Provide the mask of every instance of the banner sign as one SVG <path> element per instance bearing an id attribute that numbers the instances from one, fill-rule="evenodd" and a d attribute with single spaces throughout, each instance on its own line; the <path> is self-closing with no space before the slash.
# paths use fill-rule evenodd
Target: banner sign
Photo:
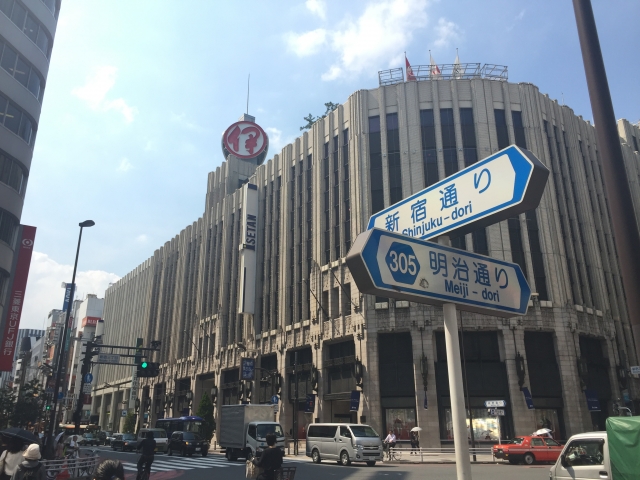
<path id="1" fill-rule="evenodd" d="M 13 261 L 15 266 L 14 273 L 14 278 L 11 288 L 11 293 L 6 304 L 5 309 L 4 329 L 1 346 L 0 363 L 0 371 L 12 371 L 13 362 L 24 299 L 28 276 L 35 238 L 36 227 L 28 226 L 21 226 L 19 238 L 19 249 L 15 254 L 18 259 Z"/>
<path id="2" fill-rule="evenodd" d="M 351 392 L 350 405 L 350 411 L 352 412 L 356 412 L 359 410 L 360 398 L 360 392 L 358 391 L 353 391 Z"/>
<path id="3" fill-rule="evenodd" d="M 72 298 L 73 298 L 75 288 L 75 284 L 67 283 L 65 288 L 65 292 L 63 304 L 63 312 L 66 312 Z"/>
<path id="4" fill-rule="evenodd" d="M 98 321 L 102 319 L 99 317 L 93 317 L 87 316 L 82 319 L 81 327 L 90 326 L 97 326 Z"/>
<path id="5" fill-rule="evenodd" d="M 525 400 L 528 409 L 533 409 L 535 408 L 533 404 L 532 396 L 530 392 L 527 387 L 523 387 L 522 390 Z"/>
<path id="6" fill-rule="evenodd" d="M 258 190 L 256 185 L 247 182 L 243 188 L 242 232 L 240 250 L 239 269 L 240 267 L 240 294 L 238 297 L 238 313 L 255 314 L 256 255 L 257 231 L 258 201 Z"/>
<path id="7" fill-rule="evenodd" d="M 588 409 L 590 412 L 597 411 L 601 410 L 597 392 L 596 390 L 586 389 L 585 394 L 587 402 Z"/>
<path id="8" fill-rule="evenodd" d="M 308 394 L 306 395 L 305 408 L 305 413 L 313 413 L 315 410 L 315 394 Z"/>
<path id="9" fill-rule="evenodd" d="M 251 358 L 242 358 L 241 363 L 241 380 L 254 380 L 255 372 L 255 359 Z"/>

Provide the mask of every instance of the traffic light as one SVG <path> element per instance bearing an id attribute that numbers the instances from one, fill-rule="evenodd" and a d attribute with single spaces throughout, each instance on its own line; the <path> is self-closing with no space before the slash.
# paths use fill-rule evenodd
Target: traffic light
<path id="1" fill-rule="evenodd" d="M 47 404 L 45 408 L 47 410 L 45 411 L 50 411 L 52 406 L 48 404 Z"/>
<path id="2" fill-rule="evenodd" d="M 143 361 L 137 365 L 137 374 L 138 378 L 146 378 L 157 377 L 159 374 L 159 364 L 153 362 Z"/>

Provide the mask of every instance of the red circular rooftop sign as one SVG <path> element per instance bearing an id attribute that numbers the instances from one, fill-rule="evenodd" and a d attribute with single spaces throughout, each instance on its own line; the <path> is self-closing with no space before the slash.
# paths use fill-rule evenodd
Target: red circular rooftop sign
<path id="1" fill-rule="evenodd" d="M 223 148 L 235 156 L 242 159 L 248 159 L 257 157 L 268 149 L 268 138 L 265 132 L 258 124 L 248 121 L 240 121 L 231 125 L 223 134 Z"/>

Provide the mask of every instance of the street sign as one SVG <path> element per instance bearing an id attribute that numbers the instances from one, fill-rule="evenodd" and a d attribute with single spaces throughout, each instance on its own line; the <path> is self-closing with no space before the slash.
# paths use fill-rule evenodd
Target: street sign
<path id="1" fill-rule="evenodd" d="M 359 290 L 363 293 L 371 294 L 435 305 L 455 304 L 462 310 L 505 317 L 526 314 L 531 292 L 523 273 L 518 265 L 484 256 L 378 229 L 373 229 L 364 232 L 357 237 L 347 256 L 346 262 Z"/>
<path id="2" fill-rule="evenodd" d="M 99 353 L 98 356 L 97 363 L 114 364 L 119 364 L 120 362 L 120 355 L 114 354 Z"/>
<path id="3" fill-rule="evenodd" d="M 85 394 L 90 394 L 91 392 L 91 384 L 89 383 L 85 383 L 83 386 L 82 393 Z"/>
<path id="4" fill-rule="evenodd" d="M 127 415 L 127 410 L 125 409 L 124 408 L 121 412 L 121 416 L 124 417 L 128 416 Z"/>
<path id="5" fill-rule="evenodd" d="M 91 373 L 87 373 L 84 378 L 84 382 L 87 384 L 91 384 L 93 379 L 93 375 Z"/>
<path id="6" fill-rule="evenodd" d="M 640 366 L 631 366 L 630 369 L 630 373 L 634 375 L 640 375 Z"/>
<path id="7" fill-rule="evenodd" d="M 494 408 L 489 410 L 489 414 L 492 416 L 505 416 L 505 410 L 503 409 L 498 409 Z"/>
<path id="8" fill-rule="evenodd" d="M 484 402 L 484 406 L 487 408 L 495 408 L 506 407 L 506 401 L 504 400 L 489 400 Z"/>
<path id="9" fill-rule="evenodd" d="M 275 405 L 277 405 L 279 401 L 279 397 L 277 395 L 273 395 L 271 398 L 271 403 Z"/>
<path id="10" fill-rule="evenodd" d="M 63 392 L 59 392 L 58 395 L 58 399 L 60 400 L 64 398 L 64 394 Z"/>
<path id="11" fill-rule="evenodd" d="M 427 239 L 453 232 L 457 235 L 470 232 L 479 228 L 493 224 L 537 207 L 545 187 L 549 171 L 530 151 L 512 145 L 481 161 L 476 163 L 417 193 L 371 216 L 367 229 L 380 228 L 418 238 Z"/>

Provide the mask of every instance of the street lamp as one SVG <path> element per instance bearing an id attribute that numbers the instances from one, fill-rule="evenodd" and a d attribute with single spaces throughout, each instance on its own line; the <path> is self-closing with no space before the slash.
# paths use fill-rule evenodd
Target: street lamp
<path id="1" fill-rule="evenodd" d="M 86 220 L 78 224 L 80 229 L 71 284 L 71 292 L 67 308 L 63 330 L 58 342 L 58 360 L 55 383 L 53 392 L 54 400 L 50 418 L 47 440 L 45 458 L 53 458 L 53 437 L 56 425 L 58 393 L 60 386 L 62 374 L 62 369 L 64 361 L 64 347 L 68 331 L 70 315 L 75 291 L 75 281 L 79 254 L 83 228 L 93 227 L 95 224 L 94 220 Z"/>
<path id="2" fill-rule="evenodd" d="M 193 393 L 192 391 L 188 391 L 185 396 L 188 403 L 189 414 L 191 414 L 191 409 L 193 397 Z"/>

